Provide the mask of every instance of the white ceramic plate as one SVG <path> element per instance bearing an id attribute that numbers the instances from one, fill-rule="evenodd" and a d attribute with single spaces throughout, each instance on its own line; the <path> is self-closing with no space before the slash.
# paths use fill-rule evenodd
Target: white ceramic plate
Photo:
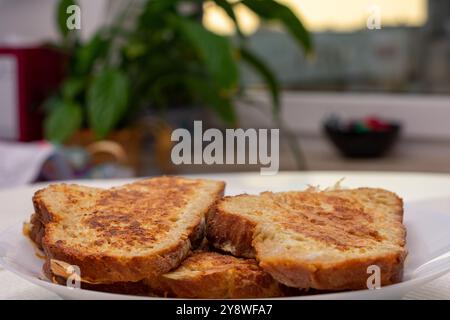
<path id="1" fill-rule="evenodd" d="M 308 296 L 291 297 L 288 299 L 391 299 L 400 298 L 410 291 L 450 271 L 450 213 L 446 207 L 441 205 L 443 199 L 434 201 L 419 201 L 407 203 L 405 207 L 405 223 L 408 231 L 407 242 L 409 254 L 405 264 L 405 272 L 403 282 L 376 290 L 365 290 Z M 31 195 L 35 188 L 19 189 L 7 192 L 8 199 L 16 204 L 10 205 L 11 211 L 23 210 L 23 214 L 17 214 L 15 220 L 20 219 L 0 233 L 0 264 L 6 269 L 33 283 L 52 291 L 64 298 L 75 299 L 156 299 L 152 298 L 105 293 L 93 291 L 69 288 L 42 280 L 42 260 L 37 256 L 34 248 L 28 239 L 22 235 L 22 222 L 29 216 L 30 210 Z M 227 194 L 234 194 L 243 192 L 254 193 L 266 190 L 288 190 L 303 189 L 306 184 L 316 184 L 329 185 L 343 174 L 328 174 L 323 177 L 303 175 L 295 177 L 291 175 L 283 175 L 275 177 L 261 177 L 257 175 L 229 175 L 216 177 L 227 181 Z M 88 184 L 104 187 L 120 184 L 124 181 L 96 181 Z M 384 186 L 376 183 L 377 179 L 374 175 L 372 184 L 360 184 L 367 186 Z M 353 187 L 359 185 L 354 182 L 348 184 Z M 0 193 L 0 200 L 6 200 Z"/>

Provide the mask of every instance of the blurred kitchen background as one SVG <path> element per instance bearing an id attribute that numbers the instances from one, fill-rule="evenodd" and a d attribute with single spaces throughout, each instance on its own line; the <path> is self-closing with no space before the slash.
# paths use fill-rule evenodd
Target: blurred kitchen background
<path id="1" fill-rule="evenodd" d="M 161 0 L 0 0 L 0 173 L 1 185 L 12 185 L 22 181 L 141 176 L 165 173 L 176 174 L 259 170 L 259 166 L 237 165 L 173 165 L 170 160 L 172 130 L 182 127 L 192 130 L 193 120 L 203 120 L 204 127 L 231 128 L 280 128 L 280 170 L 353 170 L 450 172 L 450 0 L 245 0 L 241 1 Z M 80 29 L 67 30 L 67 18 L 75 26 L 79 23 Z M 81 7 L 79 22 L 72 15 L 77 13 L 72 4 Z"/>

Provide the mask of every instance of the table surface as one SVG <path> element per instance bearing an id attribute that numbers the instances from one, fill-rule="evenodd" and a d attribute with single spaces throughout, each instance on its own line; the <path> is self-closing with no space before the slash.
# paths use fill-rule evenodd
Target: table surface
<path id="1" fill-rule="evenodd" d="M 430 200 L 430 204 L 437 210 L 450 213 L 450 175 L 444 174 L 398 173 L 354 172 L 283 172 L 273 176 L 263 176 L 253 173 L 220 174 L 202 175 L 203 177 L 225 180 L 232 194 L 266 190 L 275 191 L 300 190 L 309 185 L 325 187 L 334 185 L 340 178 L 345 178 L 342 184 L 346 187 L 360 187 L 365 186 L 386 188 L 393 191 L 402 196 L 405 202 L 424 201 Z M 0 189 L 0 231 L 19 221 L 24 221 L 28 218 L 32 211 L 31 197 L 35 191 L 44 186 L 40 184 L 11 189 Z M 60 299 L 53 293 L 28 282 L 5 270 L 0 267 L 0 299 Z M 450 273 L 406 295 L 404 299 L 450 299 Z M 121 184 L 125 182 L 117 180 L 103 181 L 83 181 L 82 184 L 104 187 Z"/>

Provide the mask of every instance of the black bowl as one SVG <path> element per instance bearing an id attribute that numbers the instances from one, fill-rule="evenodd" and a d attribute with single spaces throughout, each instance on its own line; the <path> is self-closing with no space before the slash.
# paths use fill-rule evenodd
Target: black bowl
<path id="1" fill-rule="evenodd" d="M 344 131 L 325 123 L 324 128 L 325 133 L 341 153 L 343 156 L 351 158 L 374 158 L 383 156 L 389 151 L 396 141 L 399 135 L 401 127 L 398 123 L 391 123 L 390 129 L 383 131 L 374 131 L 362 132 Z"/>

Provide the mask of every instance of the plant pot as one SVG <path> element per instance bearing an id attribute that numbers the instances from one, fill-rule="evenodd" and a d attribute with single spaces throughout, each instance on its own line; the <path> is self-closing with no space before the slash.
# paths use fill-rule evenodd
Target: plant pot
<path id="1" fill-rule="evenodd" d="M 145 164 L 142 169 L 143 175 L 169 174 L 178 174 L 180 171 L 180 167 L 173 164 L 171 158 L 171 152 L 175 142 L 171 142 L 171 134 L 173 130 L 181 128 L 186 129 L 193 134 L 194 126 L 194 121 L 202 120 L 203 130 L 213 128 L 224 129 L 225 126 L 211 109 L 199 106 L 175 106 L 165 110 L 163 113 L 149 112 L 145 116 L 141 117 L 140 122 L 146 133 L 144 139 L 144 146 L 142 155 L 145 160 Z"/>
<path id="2" fill-rule="evenodd" d="M 98 139 L 93 131 L 86 129 L 80 130 L 75 133 L 66 144 L 68 146 L 77 146 L 85 148 L 89 151 L 92 156 L 92 160 L 93 164 L 98 164 L 113 160 L 118 162 L 123 165 L 131 167 L 136 174 L 140 172 L 141 166 L 140 156 L 143 137 L 143 131 L 138 127 L 131 127 L 114 131 L 103 139 Z"/>
<path id="3" fill-rule="evenodd" d="M 167 110 L 161 115 L 161 119 L 169 125 L 172 129 L 183 128 L 193 131 L 194 125 L 194 121 L 202 121 L 203 127 L 204 129 L 211 128 L 225 129 L 226 125 L 217 115 L 214 111 L 209 108 L 202 106 L 190 106 L 185 108 L 181 107 L 174 107 Z"/>

